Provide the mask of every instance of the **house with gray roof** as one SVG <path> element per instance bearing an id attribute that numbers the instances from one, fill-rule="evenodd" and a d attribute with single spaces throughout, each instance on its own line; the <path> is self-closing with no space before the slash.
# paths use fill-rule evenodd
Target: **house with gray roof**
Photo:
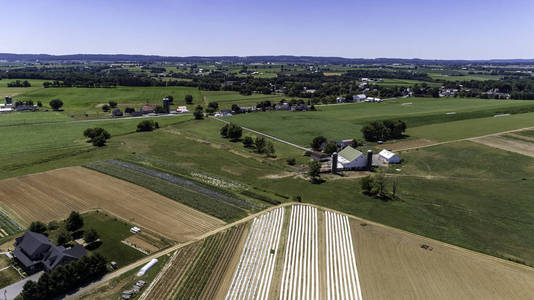
<path id="1" fill-rule="evenodd" d="M 13 255 L 19 264 L 29 275 L 43 270 L 49 272 L 59 265 L 63 265 L 87 255 L 87 251 L 83 246 L 79 245 L 69 248 L 54 245 L 45 235 L 29 231 L 22 236 L 16 239 Z"/>

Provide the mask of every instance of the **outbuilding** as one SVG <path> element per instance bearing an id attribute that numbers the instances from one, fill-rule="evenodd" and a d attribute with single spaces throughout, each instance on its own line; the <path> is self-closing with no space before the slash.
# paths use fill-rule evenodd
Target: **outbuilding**
<path id="1" fill-rule="evenodd" d="M 389 164 L 396 164 L 401 162 L 401 158 L 399 156 L 392 152 L 385 149 L 383 149 L 383 150 L 379 152 L 378 157 L 381 160 Z"/>

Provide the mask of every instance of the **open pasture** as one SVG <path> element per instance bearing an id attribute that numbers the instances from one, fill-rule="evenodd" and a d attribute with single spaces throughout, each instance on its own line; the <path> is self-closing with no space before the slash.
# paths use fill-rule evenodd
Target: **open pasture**
<path id="1" fill-rule="evenodd" d="M 473 139 L 471 140 L 474 142 L 479 143 L 495 148 L 517 153 L 528 156 L 534 157 L 534 143 L 529 141 L 518 138 L 512 136 L 508 138 L 505 134 L 504 136 L 491 136 Z"/>
<path id="2" fill-rule="evenodd" d="M 0 101 L 4 102 L 3 101 L 6 96 L 10 96 L 12 97 L 36 90 L 43 89 L 43 83 L 47 80 L 31 79 L 11 79 L 5 78 L 0 81 Z M 26 80 L 30 83 L 31 87 L 8 87 L 8 84 L 17 80 L 24 81 Z M 38 103 L 35 100 L 34 103 Z M 36 99 L 39 100 L 41 99 Z"/>
<path id="3" fill-rule="evenodd" d="M 271 101 L 271 103 L 278 103 L 282 99 L 289 99 L 291 98 L 283 95 L 273 95 L 255 94 L 248 96 L 242 95 L 237 92 L 229 91 L 202 91 L 201 94 L 205 104 L 212 102 L 217 102 L 220 108 L 230 109 L 233 103 L 239 106 L 254 106 L 258 103 L 262 101 Z"/>
<path id="4" fill-rule="evenodd" d="M 103 209 L 123 219 L 173 240 L 181 242 L 189 240 L 203 233 L 224 225 L 222 221 L 205 214 L 136 185 L 81 167 L 72 167 L 0 181 L 0 200 L 7 213 L 25 226 L 36 220 L 45 222 L 65 218 L 72 210 L 83 211 L 95 209 Z"/>
<path id="5" fill-rule="evenodd" d="M 500 130 L 502 128 L 516 128 L 527 127 L 523 124 L 533 124 L 532 118 L 523 114 L 500 118 L 491 118 L 497 124 L 505 123 L 507 118 L 526 119 L 522 122 L 512 122 L 507 126 L 503 125 L 483 126 L 467 123 L 475 119 L 491 117 L 501 112 L 512 111 L 524 111 L 534 109 L 534 104 L 529 101 L 462 99 L 407 98 L 405 99 L 392 99 L 379 103 L 360 103 L 341 105 L 333 105 L 317 107 L 319 111 L 299 112 L 288 112 L 284 111 L 251 113 L 226 117 L 225 120 L 302 145 L 307 146 L 315 136 L 323 135 L 331 139 L 341 139 L 362 138 L 361 127 L 374 120 L 395 119 L 400 119 L 406 122 L 409 128 L 408 135 L 413 136 L 433 139 L 432 133 L 437 132 L 437 138 L 449 133 L 445 130 L 440 130 L 441 126 L 455 122 L 466 122 L 465 126 L 476 127 L 468 128 L 468 132 Z M 459 131 L 459 135 L 463 133 L 460 127 L 455 132 Z M 455 114 L 446 114 L 450 112 L 455 112 Z"/>

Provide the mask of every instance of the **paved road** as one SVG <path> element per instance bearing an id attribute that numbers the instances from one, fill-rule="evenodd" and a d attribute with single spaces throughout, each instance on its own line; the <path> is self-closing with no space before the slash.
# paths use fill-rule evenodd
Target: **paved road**
<path id="1" fill-rule="evenodd" d="M 292 143 L 270 135 L 245 127 L 241 126 L 243 129 L 256 134 L 261 135 L 266 137 L 291 146 L 305 151 L 311 151 L 311 149 Z M 228 124 L 231 122 L 215 117 L 209 117 L 211 118 L 226 124 Z"/>
<path id="2" fill-rule="evenodd" d="M 43 273 L 44 272 L 39 272 L 22 280 L 17 282 L 2 289 L 0 289 L 0 299 L 3 300 L 5 299 L 10 300 L 15 299 L 15 297 L 19 295 L 22 291 L 23 287 L 26 282 L 30 280 L 35 281 L 37 281 Z"/>

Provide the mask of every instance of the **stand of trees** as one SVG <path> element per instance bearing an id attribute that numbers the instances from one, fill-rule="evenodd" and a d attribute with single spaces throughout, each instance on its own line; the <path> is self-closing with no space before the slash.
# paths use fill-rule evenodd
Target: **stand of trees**
<path id="1" fill-rule="evenodd" d="M 374 142 L 379 141 L 385 141 L 391 139 L 398 139 L 403 137 L 403 134 L 407 128 L 407 126 L 405 122 L 401 120 L 386 120 L 384 121 L 375 121 L 368 124 L 361 129 L 364 136 L 365 140 Z"/>
<path id="2" fill-rule="evenodd" d="M 88 143 L 92 143 L 94 146 L 101 147 L 105 145 L 107 141 L 111 136 L 105 129 L 101 128 L 88 128 L 84 131 L 83 135 L 88 138 L 89 138 Z"/>
<path id="3" fill-rule="evenodd" d="M 31 87 L 31 84 L 26 80 L 23 81 L 17 80 L 16 81 L 7 83 L 7 87 Z"/>
<path id="4" fill-rule="evenodd" d="M 38 282 L 30 281 L 26 282 L 20 295 L 23 300 L 40 300 L 53 299 L 60 297 L 68 292 L 80 287 L 88 283 L 98 279 L 107 273 L 106 260 L 102 255 L 98 254 L 83 257 L 66 265 L 56 267 L 51 273 L 45 273 L 39 278 Z"/>

